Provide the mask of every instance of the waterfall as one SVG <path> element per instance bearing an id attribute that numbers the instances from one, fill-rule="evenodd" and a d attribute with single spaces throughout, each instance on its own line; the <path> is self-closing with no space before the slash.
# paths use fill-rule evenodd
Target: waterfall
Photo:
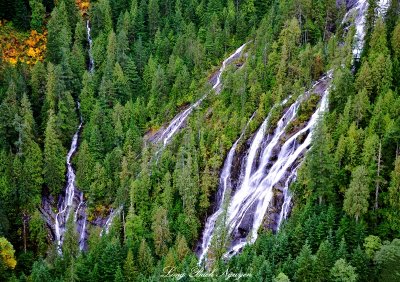
<path id="1" fill-rule="evenodd" d="M 56 239 L 57 244 L 59 248 L 59 252 L 61 253 L 61 248 L 63 241 L 63 236 L 65 232 L 66 228 L 66 224 L 70 215 L 71 210 L 73 210 L 75 205 L 74 201 L 78 201 L 78 203 L 75 215 L 75 222 L 78 222 L 78 213 L 84 205 L 83 200 L 83 193 L 77 189 L 75 185 L 75 180 L 76 176 L 72 165 L 71 160 L 76 151 L 78 147 L 78 142 L 79 134 L 83 124 L 82 118 L 80 118 L 80 123 L 73 137 L 70 149 L 67 155 L 66 161 L 67 171 L 67 183 L 65 191 L 65 196 L 61 200 L 61 202 L 58 207 L 58 212 L 55 217 L 55 225 L 54 227 Z M 85 232 L 84 228 L 81 228 L 80 233 L 80 237 L 84 236 L 83 232 Z M 77 107 L 79 111 L 79 103 L 77 103 Z M 82 250 L 83 248 L 83 242 L 82 244 Z"/>
<path id="2" fill-rule="evenodd" d="M 107 219 L 102 231 L 101 230 L 100 236 L 102 236 L 104 234 L 108 234 L 110 228 L 112 224 L 115 217 L 121 213 L 123 207 L 121 206 L 115 210 L 111 210 L 110 214 Z"/>
<path id="3" fill-rule="evenodd" d="M 89 20 L 86 21 L 87 36 L 87 40 L 89 44 L 89 48 L 88 52 L 89 58 L 89 62 L 88 69 L 90 73 L 93 73 L 94 71 L 94 61 L 92 51 L 92 46 L 93 44 L 91 36 L 91 29 Z"/>
<path id="4" fill-rule="evenodd" d="M 80 123 L 72 139 L 70 150 L 68 152 L 66 160 L 67 172 L 66 179 L 67 177 L 67 183 L 65 191 L 65 196 L 60 199 L 61 200 L 58 206 L 58 212 L 55 216 L 54 230 L 59 253 L 61 254 L 61 249 L 63 242 L 66 229 L 66 224 L 69 218 L 71 211 L 75 210 L 74 217 L 75 226 L 79 235 L 78 244 L 81 251 L 85 249 L 86 245 L 87 222 L 86 205 L 83 194 L 76 186 L 75 179 L 76 177 L 74 169 L 71 161 L 78 148 L 78 141 L 80 132 L 83 125 L 83 120 L 80 111 L 80 105 L 77 101 L 77 108 L 79 115 Z M 86 22 L 87 38 L 89 45 L 88 56 L 89 54 L 89 60 L 88 69 L 90 73 L 94 73 L 94 61 L 92 53 L 92 43 L 90 23 L 88 19 Z"/>
<path id="5" fill-rule="evenodd" d="M 243 157 L 239 181 L 227 208 L 227 224 L 228 232 L 233 240 L 225 257 L 227 258 L 237 253 L 248 243 L 252 243 L 256 240 L 258 230 L 262 224 L 268 207 L 273 196 L 273 190 L 278 183 L 284 181 L 283 192 L 287 201 L 286 205 L 282 210 L 282 217 L 287 216 L 289 209 L 290 199 L 288 192 L 288 188 L 291 182 L 295 177 L 299 162 L 310 145 L 313 130 L 321 113 L 327 109 L 327 95 L 332 73 L 331 71 L 312 86 L 310 90 L 301 95 L 284 113 L 272 134 L 268 133 L 271 128 L 269 121 L 272 110 L 253 137 L 244 159 Z M 301 102 L 308 97 L 311 91 L 319 93 L 322 97 L 319 105 L 304 128 L 291 136 L 287 136 L 286 128 L 296 117 Z M 203 262 L 206 258 L 218 216 L 222 213 L 222 200 L 218 200 L 218 209 L 207 221 L 199 254 L 199 263 Z M 236 141 L 228 154 L 220 178 L 220 184 L 219 193 L 223 193 L 230 187 L 231 171 L 233 155 L 238 141 Z M 298 141 L 302 135 L 307 135 L 303 142 Z M 280 104 L 285 105 L 289 99 L 287 99 Z"/>
<path id="6" fill-rule="evenodd" d="M 365 15 L 368 8 L 368 0 L 358 0 L 354 5 L 345 15 L 342 20 L 342 24 L 347 23 L 354 19 L 355 31 L 355 44 L 353 47 L 353 55 L 354 59 L 360 59 L 361 53 L 363 49 L 364 44 L 365 30 L 365 23 L 366 19 Z"/>
<path id="7" fill-rule="evenodd" d="M 311 87 L 310 91 L 314 91 L 320 94 L 322 98 L 318 107 L 311 117 L 306 126 L 292 136 L 287 137 L 286 129 L 288 124 L 294 119 L 300 102 L 305 95 L 300 96 L 287 110 L 277 124 L 273 134 L 266 134 L 269 117 L 264 121 L 254 136 L 246 155 L 243 159 L 240 176 L 235 192 L 229 203 L 227 211 L 228 215 L 227 228 L 232 241 L 227 252 L 224 257 L 229 258 L 239 252 L 246 244 L 254 242 L 257 238 L 257 232 L 262 224 L 273 196 L 274 188 L 282 191 L 283 199 L 279 214 L 276 220 L 278 231 L 282 222 L 289 215 L 292 196 L 289 190 L 289 186 L 296 178 L 298 169 L 304 155 L 311 145 L 313 131 L 320 116 L 327 109 L 329 88 L 330 88 L 333 71 L 331 70 Z M 344 24 L 354 20 L 355 30 L 355 43 L 352 50 L 354 59 L 359 59 L 364 45 L 365 29 L 365 16 L 368 6 L 367 0 L 360 0 L 355 2 L 345 15 L 342 22 Z M 206 258 L 216 219 L 221 212 L 217 210 L 208 220 L 203 235 L 203 240 L 199 257 L 199 265 Z M 384 16 L 389 5 L 387 0 L 379 0 L 376 13 L 380 16 Z M 220 182 L 225 178 L 230 179 L 225 173 L 231 170 L 225 166 L 232 163 L 230 153 L 229 153 L 222 172 Z M 299 138 L 306 134 L 306 138 Z"/>
<path id="8" fill-rule="evenodd" d="M 273 189 L 280 182 L 288 178 L 288 171 L 300 160 L 311 143 L 313 130 L 321 113 L 327 109 L 327 96 L 331 74 L 320 79 L 313 89 L 321 84 L 322 99 L 319 106 L 313 114 L 305 127 L 286 140 L 282 145 L 282 137 L 286 137 L 285 132 L 288 124 L 295 119 L 297 111 L 301 101 L 305 95 L 301 95 L 289 108 L 279 121 L 273 134 L 263 149 L 260 145 L 262 144 L 255 137 L 250 147 L 249 154 L 245 166 L 245 175 L 230 203 L 228 210 L 228 220 L 229 232 L 232 236 L 234 240 L 230 248 L 228 257 L 235 254 L 247 243 L 252 243 L 256 240 L 258 230 L 261 226 L 268 207 L 273 196 Z M 256 135 L 260 135 L 264 136 L 265 127 L 261 127 Z M 306 139 L 301 143 L 297 138 L 307 133 Z M 290 171 L 290 174 L 295 175 L 297 166 Z M 255 152 L 261 150 L 259 157 L 255 157 Z M 285 190 L 291 182 L 286 181 Z"/>
<path id="9" fill-rule="evenodd" d="M 348 11 L 343 18 L 342 23 L 343 24 L 350 22 L 354 19 L 355 33 L 355 43 L 353 47 L 353 58 L 359 61 L 364 45 L 364 40 L 366 33 L 365 29 L 366 19 L 366 14 L 368 7 L 368 0 L 358 0 Z M 391 2 L 387 0 L 379 0 L 377 4 L 376 13 L 379 16 L 384 16 Z"/>
<path id="10" fill-rule="evenodd" d="M 187 118 L 195 108 L 197 108 L 201 103 L 208 95 L 208 92 L 204 95 L 197 101 L 187 109 L 174 117 L 167 127 L 162 133 L 160 137 L 158 138 L 157 142 L 161 142 L 164 147 L 169 143 L 171 139 L 182 127 Z M 218 71 L 215 81 L 212 85 L 212 89 L 219 93 L 221 89 L 221 80 L 222 74 L 226 67 L 234 60 L 238 58 L 241 54 L 244 48 L 247 43 L 245 43 L 236 50 L 233 54 L 223 61 L 222 66 Z"/>
<path id="11" fill-rule="evenodd" d="M 218 218 L 223 211 L 223 205 L 226 193 L 230 193 L 231 189 L 231 173 L 232 165 L 237 146 L 240 141 L 244 135 L 248 126 L 256 114 L 254 113 L 249 120 L 238 139 L 235 142 L 231 148 L 226 159 L 220 176 L 220 181 L 216 201 L 216 212 L 211 216 L 207 220 L 203 234 L 203 237 L 201 245 L 201 252 L 199 260 L 201 263 L 207 253 L 212 237 L 212 231 L 214 230 L 215 224 Z"/>

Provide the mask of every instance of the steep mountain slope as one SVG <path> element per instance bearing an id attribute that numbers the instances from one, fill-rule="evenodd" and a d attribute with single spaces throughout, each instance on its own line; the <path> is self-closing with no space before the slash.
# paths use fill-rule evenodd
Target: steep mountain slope
<path id="1" fill-rule="evenodd" d="M 0 71 L 0 280 L 65 281 L 124 281 L 174 279 L 208 279 L 223 280 L 238 276 L 248 281 L 396 281 L 398 274 L 396 262 L 400 255 L 398 244 L 399 172 L 398 144 L 400 137 L 398 82 L 400 44 L 399 1 L 319 1 L 198 0 L 186 1 L 130 0 L 98 0 L 90 3 L 71 0 L 20 2 L 9 5 L 8 28 L 47 28 L 47 57 L 35 64 L 3 62 Z M 31 16 L 29 24 L 20 17 L 22 9 Z"/>

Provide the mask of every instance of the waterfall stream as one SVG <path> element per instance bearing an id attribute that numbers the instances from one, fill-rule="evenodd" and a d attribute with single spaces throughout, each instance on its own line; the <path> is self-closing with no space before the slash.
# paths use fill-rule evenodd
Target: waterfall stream
<path id="1" fill-rule="evenodd" d="M 77 109 L 79 113 L 80 123 L 72 139 L 71 146 L 66 158 L 67 174 L 66 176 L 67 180 L 67 184 L 65 190 L 65 196 L 60 199 L 58 207 L 58 213 L 55 215 L 54 230 L 59 253 L 61 254 L 61 249 L 63 242 L 66 229 L 66 224 L 72 211 L 74 211 L 74 222 L 79 235 L 78 239 L 79 248 L 82 252 L 86 247 L 87 231 L 87 222 L 86 205 L 83 194 L 76 186 L 75 181 L 76 175 L 71 161 L 78 148 L 78 141 L 80 132 L 83 125 L 83 120 L 80 111 L 80 105 L 77 101 Z M 94 71 L 94 61 L 92 53 L 92 43 L 90 23 L 88 19 L 86 22 L 87 38 L 89 44 L 88 57 L 89 55 L 88 71 L 93 74 Z"/>
<path id="2" fill-rule="evenodd" d="M 164 147 L 169 143 L 171 139 L 182 127 L 187 118 L 195 108 L 197 108 L 208 95 L 210 93 L 208 92 L 204 95 L 197 101 L 187 109 L 175 116 L 164 131 L 163 131 L 161 135 L 156 142 L 162 143 Z M 222 74 L 227 66 L 234 60 L 238 58 L 241 54 L 243 50 L 247 43 L 245 43 L 236 50 L 233 54 L 223 61 L 222 66 L 218 71 L 215 82 L 213 82 L 212 89 L 219 93 L 221 90 L 221 80 Z"/>
<path id="3" fill-rule="evenodd" d="M 269 124 L 270 114 L 264 121 L 252 139 L 250 146 L 247 151 L 246 157 L 242 158 L 241 174 L 234 193 L 227 208 L 227 218 L 226 225 L 232 241 L 226 257 L 230 257 L 239 251 L 248 243 L 252 243 L 256 240 L 258 230 L 262 224 L 268 207 L 273 196 L 273 190 L 278 183 L 284 181 L 283 192 L 287 190 L 296 173 L 298 163 L 311 143 L 312 133 L 319 116 L 326 109 L 328 88 L 332 73 L 331 72 L 314 84 L 310 91 L 303 94 L 289 107 L 278 122 L 273 133 L 268 135 L 270 128 Z M 312 91 L 317 91 L 322 96 L 320 105 L 303 128 L 283 142 L 287 134 L 286 128 L 297 116 L 297 111 L 302 101 Z M 217 218 L 222 212 L 220 207 L 208 220 L 204 230 L 200 256 L 200 263 L 206 258 Z M 224 178 L 231 178 L 231 175 L 226 176 L 224 172 L 230 173 L 232 163 L 229 153 L 221 175 L 221 184 Z M 308 134 L 302 143 L 299 137 Z M 288 203 L 287 203 L 286 214 L 288 213 Z"/>
<path id="4" fill-rule="evenodd" d="M 63 236 L 66 230 L 66 224 L 69 218 L 71 211 L 76 207 L 75 215 L 74 220 L 77 224 L 81 220 L 83 225 L 78 230 L 80 236 L 79 237 L 83 239 L 79 241 L 79 246 L 81 250 L 84 248 L 84 244 L 86 219 L 86 213 L 83 219 L 79 219 L 79 213 L 85 205 L 83 201 L 83 193 L 76 188 L 75 184 L 75 180 L 76 176 L 71 161 L 73 156 L 77 150 L 78 146 L 78 142 L 79 134 L 83 124 L 82 117 L 80 117 L 80 123 L 73 137 L 70 149 L 67 155 L 66 161 L 67 169 L 67 183 L 65 191 L 65 196 L 61 200 L 61 202 L 58 207 L 58 212 L 55 217 L 55 225 L 54 227 L 56 239 L 57 244 L 59 248 L 59 252 L 61 252 L 61 248 L 64 238 Z M 79 111 L 79 103 L 77 103 L 77 108 Z"/>
<path id="5" fill-rule="evenodd" d="M 245 156 L 242 160 L 241 170 L 238 183 L 227 207 L 227 219 L 225 223 L 231 242 L 225 257 L 229 258 L 237 253 L 248 243 L 253 243 L 257 239 L 258 231 L 263 222 L 274 195 L 274 189 L 281 191 L 283 196 L 283 201 L 278 208 L 280 213 L 275 217 L 277 231 L 282 222 L 289 215 L 292 196 L 289 190 L 289 185 L 296 179 L 297 171 L 304 155 L 311 145 L 313 132 L 320 116 L 327 109 L 329 88 L 330 88 L 333 71 L 331 70 L 313 85 L 309 91 L 317 92 L 322 97 L 319 105 L 305 126 L 296 133 L 287 138 L 286 128 L 290 122 L 294 120 L 300 103 L 307 92 L 299 97 L 286 111 L 278 122 L 272 135 L 266 134 L 269 117 L 267 117 L 253 137 Z M 367 0 L 359 0 L 353 4 L 343 18 L 342 24 L 353 21 L 356 30 L 352 52 L 354 59 L 360 59 L 364 44 L 365 30 L 365 17 L 368 6 Z M 218 201 L 219 208 L 213 215 L 208 218 L 203 234 L 203 238 L 199 255 L 199 264 L 207 260 L 207 255 L 217 219 L 221 213 L 222 201 Z M 220 178 L 220 188 L 225 179 L 232 179 L 230 174 L 232 163 L 231 151 L 237 148 L 235 142 L 227 157 Z M 376 13 L 382 17 L 386 12 L 389 4 L 387 0 L 379 0 Z"/>
<path id="6" fill-rule="evenodd" d="M 251 117 L 246 125 L 243 130 L 240 136 L 235 142 L 231 148 L 224 163 L 224 165 L 220 177 L 220 181 L 216 199 L 216 206 L 217 208 L 214 214 L 208 218 L 205 227 L 203 235 L 203 239 L 201 244 L 201 248 L 202 252 L 199 260 L 202 261 L 208 250 L 212 237 L 212 232 L 215 226 L 215 224 L 218 218 L 223 211 L 223 205 L 226 194 L 230 192 L 232 187 L 231 180 L 231 172 L 233 160 L 235 155 L 237 146 L 240 141 L 244 135 L 248 126 L 256 114 L 254 113 Z"/>

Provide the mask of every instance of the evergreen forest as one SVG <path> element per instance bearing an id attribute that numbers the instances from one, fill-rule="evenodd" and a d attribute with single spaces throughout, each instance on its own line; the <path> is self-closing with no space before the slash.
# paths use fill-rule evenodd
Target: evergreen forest
<path id="1" fill-rule="evenodd" d="M 0 0 L 0 281 L 24 282 L 99 281 L 265 281 L 270 282 L 305 281 L 400 281 L 400 0 Z"/>

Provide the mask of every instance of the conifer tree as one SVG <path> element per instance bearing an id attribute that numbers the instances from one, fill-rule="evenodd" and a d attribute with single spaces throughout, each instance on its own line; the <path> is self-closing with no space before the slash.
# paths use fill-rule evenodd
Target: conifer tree
<path id="1" fill-rule="evenodd" d="M 138 257 L 139 267 L 141 272 L 149 276 L 152 272 L 154 264 L 153 259 L 151 252 L 151 251 L 145 240 L 146 239 L 142 239 L 139 249 L 138 253 Z"/>
<path id="2" fill-rule="evenodd" d="M 368 211 L 368 207 L 369 189 L 368 191 L 369 184 L 367 171 L 364 166 L 359 166 L 354 169 L 352 175 L 352 179 L 349 187 L 345 194 L 345 198 L 343 206 L 344 211 L 350 216 L 354 216 L 358 223 L 359 218 Z"/>
<path id="3" fill-rule="evenodd" d="M 335 263 L 333 267 L 330 272 L 331 277 L 332 281 L 338 282 L 342 282 L 346 281 L 349 282 L 353 282 L 357 281 L 357 275 L 355 272 L 355 268 L 348 264 L 345 259 L 340 259 L 335 262 Z"/>
<path id="4" fill-rule="evenodd" d="M 62 55 L 64 51 L 69 49 L 71 42 L 72 34 L 69 20 L 68 16 L 68 12 L 64 1 L 61 1 L 59 5 L 52 11 L 50 20 L 47 25 L 48 29 L 47 54 L 47 60 L 52 63 L 57 64 L 61 62 Z M 69 0 L 65 0 L 68 2 Z"/>
<path id="5" fill-rule="evenodd" d="M 57 195 L 62 189 L 64 185 L 65 179 L 65 163 L 64 161 L 66 153 L 64 149 L 57 133 L 56 126 L 56 116 L 55 118 L 54 113 L 51 109 L 50 111 L 45 133 L 44 150 L 44 166 L 43 170 L 44 180 L 50 191 L 53 195 Z"/>
<path id="6" fill-rule="evenodd" d="M 169 224 L 167 216 L 167 210 L 162 207 L 159 207 L 155 212 L 153 218 L 152 230 L 154 235 L 154 238 L 155 252 L 159 257 L 165 256 L 168 250 L 168 244 L 171 240 L 171 236 L 169 228 Z"/>
<path id="7" fill-rule="evenodd" d="M 308 243 L 306 243 L 302 248 L 299 254 L 296 259 L 297 269 L 295 275 L 295 279 L 299 281 L 313 281 L 314 279 L 314 274 L 313 274 L 315 259 L 313 255 L 310 247 Z"/>
<path id="8" fill-rule="evenodd" d="M 42 3 L 42 1 L 36 0 L 30 0 L 29 3 L 31 10 L 32 11 L 30 25 L 32 29 L 39 31 L 41 31 L 43 26 L 45 15 L 45 8 Z"/>

